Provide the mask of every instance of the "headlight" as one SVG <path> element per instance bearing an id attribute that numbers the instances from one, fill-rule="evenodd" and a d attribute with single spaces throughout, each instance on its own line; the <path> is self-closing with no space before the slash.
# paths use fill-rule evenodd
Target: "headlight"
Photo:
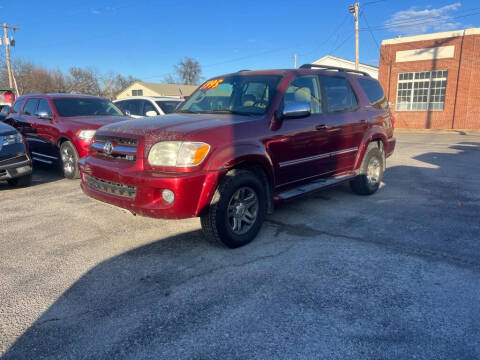
<path id="1" fill-rule="evenodd" d="M 19 143 L 23 143 L 23 139 L 21 134 L 19 133 L 15 133 L 17 134 L 8 135 L 1 137 L 3 136 L 0 136 L 0 140 L 2 144 L 2 146 L 5 146 L 14 144 Z"/>
<path id="2" fill-rule="evenodd" d="M 208 144 L 201 142 L 187 142 L 168 141 L 164 142 L 159 142 L 151 147 L 148 157 L 148 162 L 153 166 L 166 166 L 185 167 L 198 165 L 204 160 L 210 149 Z"/>
<path id="3" fill-rule="evenodd" d="M 83 140 L 85 140 L 90 141 L 93 137 L 95 134 L 96 130 L 81 130 L 77 132 L 77 137 Z"/>

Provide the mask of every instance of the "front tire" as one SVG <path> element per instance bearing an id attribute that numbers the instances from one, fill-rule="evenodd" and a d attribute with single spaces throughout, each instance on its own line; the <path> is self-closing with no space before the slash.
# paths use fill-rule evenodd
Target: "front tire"
<path id="1" fill-rule="evenodd" d="M 370 195 L 376 192 L 380 186 L 385 168 L 385 155 L 381 143 L 372 142 L 368 146 L 363 159 L 361 167 L 361 175 L 358 175 L 354 180 L 350 181 L 351 189 L 356 193 L 362 195 Z"/>
<path id="2" fill-rule="evenodd" d="M 76 179 L 80 177 L 80 173 L 78 165 L 78 154 L 73 144 L 69 141 L 66 141 L 61 144 L 60 148 L 61 164 L 63 173 L 65 178 L 72 179 Z"/>
<path id="3" fill-rule="evenodd" d="M 235 248 L 243 246 L 249 243 L 255 238 L 259 231 L 266 215 L 267 203 L 266 192 L 261 180 L 251 172 L 246 170 L 233 170 L 225 175 L 215 193 L 207 213 L 201 217 L 201 222 L 203 230 L 208 240 L 213 242 L 222 244 L 230 248 Z"/>

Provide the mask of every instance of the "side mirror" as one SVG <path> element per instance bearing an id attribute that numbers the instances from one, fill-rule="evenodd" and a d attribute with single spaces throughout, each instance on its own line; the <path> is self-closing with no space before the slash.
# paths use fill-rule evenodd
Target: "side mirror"
<path id="1" fill-rule="evenodd" d="M 156 111 L 152 110 L 148 111 L 147 110 L 146 115 L 147 117 L 151 117 L 156 116 L 158 115 Z"/>
<path id="2" fill-rule="evenodd" d="M 284 118 L 297 118 L 309 116 L 311 113 L 311 104 L 307 102 L 290 102 L 285 105 L 283 110 L 281 114 L 283 119 Z"/>
<path id="3" fill-rule="evenodd" d="M 39 112 L 35 114 L 36 117 L 42 119 L 51 120 L 53 117 L 49 114 L 47 112 L 41 111 L 43 112 Z"/>

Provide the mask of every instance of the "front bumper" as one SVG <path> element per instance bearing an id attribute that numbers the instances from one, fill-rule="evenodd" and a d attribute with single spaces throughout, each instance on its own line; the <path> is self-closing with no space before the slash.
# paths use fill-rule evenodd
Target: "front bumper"
<path id="1" fill-rule="evenodd" d="M 25 153 L 19 153 L 0 160 L 0 180 L 8 180 L 28 175 L 32 173 L 32 169 L 31 160 Z"/>
<path id="2" fill-rule="evenodd" d="M 210 201 L 216 188 L 218 177 L 222 174 L 218 172 L 202 171 L 191 173 L 170 173 L 150 171 L 134 168 L 116 167 L 114 162 L 110 162 L 89 156 L 79 161 L 81 173 L 81 187 L 85 194 L 93 198 L 128 210 L 136 214 L 156 218 L 163 218 L 178 219 L 199 216 Z M 161 195 L 164 189 L 172 190 L 175 195 L 174 203 L 168 204 Z"/>

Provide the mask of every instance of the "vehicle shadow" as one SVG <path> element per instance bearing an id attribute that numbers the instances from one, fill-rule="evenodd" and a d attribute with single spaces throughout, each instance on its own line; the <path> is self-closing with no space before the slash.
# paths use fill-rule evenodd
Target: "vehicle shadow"
<path id="1" fill-rule="evenodd" d="M 211 318 L 218 318 L 226 324 L 238 322 L 237 315 L 225 310 L 225 301 L 231 306 L 242 302 L 246 292 L 259 292 L 263 283 L 271 281 L 272 271 L 264 267 L 270 264 L 262 261 L 282 254 L 298 242 L 299 237 L 320 238 L 326 233 L 343 238 L 357 239 L 429 259 L 443 259 L 465 265 L 480 264 L 480 249 L 472 237 L 471 218 L 461 219 L 465 212 L 456 213 L 457 203 L 451 205 L 447 196 L 456 201 L 460 196 L 465 204 L 468 196 L 458 189 L 452 194 L 444 194 L 454 181 L 438 176 L 438 183 L 431 180 L 443 171 L 447 172 L 455 165 L 477 157 L 480 143 L 472 142 L 460 142 L 450 148 L 458 153 L 425 153 L 412 158 L 437 167 L 395 166 L 388 168 L 384 179 L 385 185 L 374 197 L 367 197 L 348 195 L 348 210 L 339 209 L 338 200 L 349 187 L 341 186 L 316 195 L 291 201 L 289 206 L 279 206 L 280 214 L 269 217 L 278 231 L 263 231 L 261 237 L 248 246 L 234 250 L 213 247 L 205 242 L 201 231 L 191 231 L 164 238 L 105 260 L 87 272 L 56 300 L 7 350 L 1 359 L 74 358 L 103 358 L 136 357 L 145 349 L 142 356 L 156 358 L 192 357 L 192 353 L 210 357 L 208 350 L 221 346 L 210 337 L 223 329 L 212 328 Z M 301 207 L 308 213 L 313 209 L 322 214 L 322 232 L 298 223 L 284 230 L 279 220 L 288 216 L 294 222 L 302 219 Z M 219 273 L 243 271 L 249 279 L 257 279 L 259 287 L 248 287 L 227 276 L 221 277 Z M 445 202 L 450 222 L 458 221 L 458 227 L 453 227 L 445 221 L 444 209 L 437 204 L 439 199 Z M 337 214 L 342 210 L 345 219 L 328 215 L 330 211 Z M 418 223 L 419 216 L 423 223 L 410 230 L 409 225 Z M 477 169 L 469 168 L 464 175 L 471 176 Z M 383 219 L 385 228 L 378 229 L 379 219 Z M 325 294 L 333 302 L 338 301 L 333 294 Z M 234 294 L 232 289 L 239 286 L 242 292 Z M 148 353 L 150 347 L 160 352 Z M 287 234 L 282 239 L 277 238 L 280 233 Z M 426 208 L 431 210 L 431 215 L 425 215 Z M 197 336 L 198 343 L 189 342 Z M 478 204 L 471 207 L 479 210 Z M 267 298 L 272 294 L 262 294 Z"/>
<path id="2" fill-rule="evenodd" d="M 34 186 L 61 180 L 64 178 L 60 170 L 57 166 L 48 165 L 34 162 L 33 167 L 33 173 L 32 186 Z M 0 190 L 8 190 L 15 189 L 15 187 L 9 185 L 7 181 L 0 181 Z"/>

